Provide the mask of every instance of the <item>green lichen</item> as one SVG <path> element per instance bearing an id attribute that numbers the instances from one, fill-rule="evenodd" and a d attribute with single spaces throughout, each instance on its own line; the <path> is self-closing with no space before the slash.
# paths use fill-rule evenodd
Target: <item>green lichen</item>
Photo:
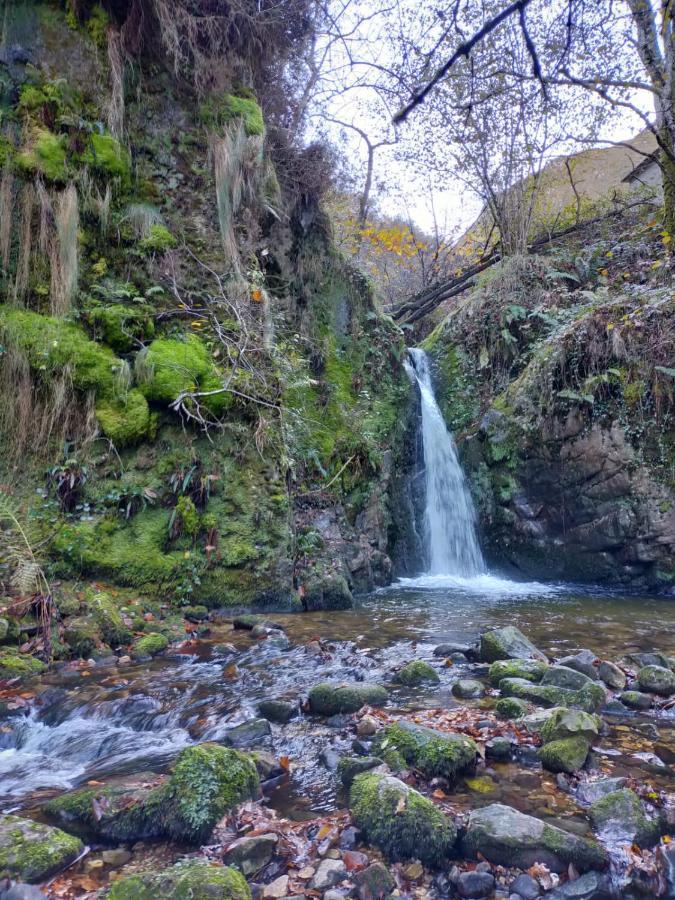
<path id="1" fill-rule="evenodd" d="M 403 721 L 387 726 L 378 736 L 374 743 L 374 752 L 379 755 L 391 748 L 402 756 L 409 765 L 413 766 L 428 777 L 441 776 L 452 780 L 459 774 L 470 769 L 475 765 L 477 749 L 475 743 L 468 737 L 450 732 L 441 732 Z"/>
<path id="2" fill-rule="evenodd" d="M 143 657 L 154 656 L 163 651 L 169 646 L 169 640 L 165 635 L 158 633 L 153 633 L 145 636 L 136 641 L 133 647 L 133 652 L 135 656 Z"/>
<path id="3" fill-rule="evenodd" d="M 264 132 L 264 122 L 261 108 L 254 97 L 237 96 L 229 94 L 223 95 L 213 95 L 202 104 L 199 111 L 200 119 L 207 128 L 214 131 L 218 130 L 233 120 L 241 120 L 247 136 L 262 136 Z"/>
<path id="4" fill-rule="evenodd" d="M 16 162 L 19 169 L 23 172 L 32 176 L 39 175 L 48 181 L 56 183 L 64 183 L 68 180 L 69 174 L 64 136 L 54 134 L 49 130 L 36 128 L 31 132 L 28 143 L 16 156 Z"/>
<path id="5" fill-rule="evenodd" d="M 162 253 L 177 246 L 178 242 L 165 225 L 161 224 L 154 224 L 150 226 L 147 234 L 139 243 L 138 247 L 141 253 L 145 254 L 158 253 Z"/>
<path id="6" fill-rule="evenodd" d="M 449 856 L 456 839 L 456 831 L 453 823 L 429 800 L 394 777 L 366 773 L 355 777 L 350 793 L 350 807 L 355 825 L 362 831 L 365 838 L 379 848 L 392 861 L 416 858 L 428 865 L 439 866 Z"/>
<path id="7" fill-rule="evenodd" d="M 413 660 L 407 664 L 395 674 L 394 679 L 397 683 L 407 686 L 415 686 L 426 682 L 436 683 L 440 682 L 439 676 L 435 669 L 429 664 L 421 660 Z"/>
<path id="8" fill-rule="evenodd" d="M 221 900 L 251 900 L 251 892 L 243 875 L 234 868 L 218 866 L 201 859 L 196 859 L 179 863 L 161 872 L 154 872 L 133 875 L 116 881 L 112 886 L 108 894 L 108 900 L 156 900 L 160 897 L 166 900 L 212 900 L 217 897 Z"/>

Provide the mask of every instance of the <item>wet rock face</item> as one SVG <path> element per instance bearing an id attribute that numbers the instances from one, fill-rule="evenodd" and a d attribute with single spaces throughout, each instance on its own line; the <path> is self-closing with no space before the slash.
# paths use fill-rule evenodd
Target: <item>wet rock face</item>
<path id="1" fill-rule="evenodd" d="M 659 819 L 648 816 L 640 798 L 631 790 L 624 788 L 609 793 L 597 800 L 591 805 L 589 813 L 595 829 L 603 840 L 609 843 L 636 843 L 646 848 L 657 842 L 661 832 Z"/>
<path id="2" fill-rule="evenodd" d="M 502 804 L 494 804 L 470 814 L 466 832 L 462 844 L 463 851 L 472 858 L 478 853 L 491 862 L 504 865 L 528 868 L 536 862 L 543 862 L 554 872 L 563 872 L 571 862 L 580 871 L 603 867 L 607 860 L 606 853 L 599 845 L 541 821 Z"/>
<path id="3" fill-rule="evenodd" d="M 81 841 L 59 829 L 13 815 L 0 818 L 0 879 L 9 878 L 31 883 L 41 882 L 73 861 L 84 849 Z"/>

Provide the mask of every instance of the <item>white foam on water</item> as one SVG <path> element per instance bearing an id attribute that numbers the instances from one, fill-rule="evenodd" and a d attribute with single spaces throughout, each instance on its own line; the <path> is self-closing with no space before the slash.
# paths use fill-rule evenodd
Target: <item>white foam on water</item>
<path id="1" fill-rule="evenodd" d="M 559 593 L 562 588 L 557 585 L 534 582 L 517 582 L 486 573 L 470 577 L 465 577 L 449 574 L 424 574 L 416 577 L 400 578 L 387 589 L 398 588 L 424 590 L 460 590 L 464 592 L 494 596 L 505 596 L 548 595 Z"/>

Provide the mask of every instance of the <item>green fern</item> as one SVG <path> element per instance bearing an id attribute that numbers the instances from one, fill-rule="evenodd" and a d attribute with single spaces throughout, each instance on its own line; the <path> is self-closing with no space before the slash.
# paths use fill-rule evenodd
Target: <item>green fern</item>
<path id="1" fill-rule="evenodd" d="M 10 587 L 21 597 L 50 596 L 51 590 L 43 569 L 36 557 L 35 549 L 36 543 L 32 538 L 28 524 L 24 520 L 18 507 L 5 491 L 0 490 L 0 564 L 4 565 L 9 572 Z"/>

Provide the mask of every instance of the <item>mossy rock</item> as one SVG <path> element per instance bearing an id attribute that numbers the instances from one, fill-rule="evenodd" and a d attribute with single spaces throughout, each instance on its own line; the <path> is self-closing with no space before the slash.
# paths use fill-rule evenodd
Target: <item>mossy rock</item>
<path id="1" fill-rule="evenodd" d="M 155 331 L 151 308 L 146 306 L 127 306 L 123 304 L 113 304 L 95 308 L 86 314 L 87 319 L 102 338 L 105 343 L 119 353 L 127 353 L 138 346 L 139 341 L 151 339 Z"/>
<path id="2" fill-rule="evenodd" d="M 654 665 L 648 665 L 640 669 L 638 673 L 637 678 L 641 691 L 665 696 L 669 696 L 675 693 L 675 673 L 670 668 Z"/>
<path id="3" fill-rule="evenodd" d="M 204 843 L 221 817 L 236 805 L 257 795 L 259 780 L 254 762 L 246 754 L 211 743 L 207 743 L 184 749 L 177 758 L 167 779 L 157 786 L 136 783 L 89 788 L 65 794 L 50 801 L 44 807 L 45 813 L 70 830 L 111 840 L 130 841 L 155 837 L 167 837 L 196 844 Z"/>
<path id="4" fill-rule="evenodd" d="M 155 872 L 134 875 L 115 881 L 107 895 L 108 900 L 180 900 L 251 900 L 251 892 L 243 875 L 234 868 L 214 865 L 203 859 L 196 859 L 180 862 L 161 872 Z"/>
<path id="5" fill-rule="evenodd" d="M 397 683 L 406 686 L 415 686 L 426 683 L 439 683 L 440 679 L 438 674 L 434 668 L 427 662 L 420 660 L 412 660 L 396 673 L 393 680 Z"/>
<path id="6" fill-rule="evenodd" d="M 27 653 L 23 653 L 16 648 L 5 647 L 0 652 L 0 681 L 10 680 L 18 678 L 25 679 L 36 677 L 43 673 L 47 667 L 43 662 Z"/>
<path id="7" fill-rule="evenodd" d="M 506 697 L 498 700 L 495 706 L 495 711 L 500 718 L 509 719 L 517 719 L 527 714 L 530 706 L 525 700 L 512 697 Z"/>
<path id="8" fill-rule="evenodd" d="M 101 631 L 98 625 L 89 617 L 79 616 L 67 619 L 64 632 L 64 640 L 76 658 L 88 659 L 102 642 Z"/>
<path id="9" fill-rule="evenodd" d="M 589 741 L 582 735 L 573 736 L 547 742 L 538 752 L 542 765 L 547 769 L 553 772 L 563 772 L 571 774 L 579 770 L 584 764 L 588 755 L 589 747 Z"/>
<path id="10" fill-rule="evenodd" d="M 636 843 L 643 847 L 650 847 L 659 840 L 661 829 L 658 818 L 649 818 L 639 797 L 631 790 L 624 788 L 607 794 L 592 804 L 589 813 L 593 825 L 603 840 L 624 843 Z"/>
<path id="11" fill-rule="evenodd" d="M 127 150 L 111 135 L 107 133 L 94 132 L 90 133 L 88 145 L 79 161 L 90 168 L 94 172 L 107 180 L 113 178 L 119 178 L 124 189 L 129 187 L 131 179 L 131 173 L 130 158 Z"/>
<path id="12" fill-rule="evenodd" d="M 595 842 L 580 837 L 502 804 L 493 804 L 482 809 L 474 810 L 470 814 L 462 844 L 462 850 L 468 857 L 475 858 L 477 854 L 492 863 L 526 869 L 538 861 L 558 873 L 567 871 L 569 864 L 573 864 L 578 871 L 583 872 L 590 869 L 603 868 L 607 864 L 608 858 L 605 850 Z"/>
<path id="13" fill-rule="evenodd" d="M 169 645 L 169 641 L 168 637 L 161 633 L 152 633 L 142 637 L 135 642 L 132 649 L 133 655 L 140 658 L 147 657 L 153 657 L 159 653 L 167 649 Z"/>
<path id="14" fill-rule="evenodd" d="M 134 388 L 124 396 L 116 398 L 104 398 L 96 403 L 96 415 L 103 432 L 113 443 L 117 448 L 121 448 L 138 443 L 148 436 L 151 428 L 151 415 L 147 400 L 140 390 Z"/>
<path id="15" fill-rule="evenodd" d="M 176 247 L 178 242 L 165 225 L 159 224 L 153 224 L 149 229 L 147 234 L 140 242 L 138 246 L 141 253 L 148 254 L 165 252 Z"/>
<path id="16" fill-rule="evenodd" d="M 637 691 L 631 690 L 629 691 L 625 691 L 620 694 L 620 701 L 631 709 L 639 709 L 643 710 L 651 708 L 653 701 L 653 697 L 649 694 Z"/>
<path id="17" fill-rule="evenodd" d="M 532 659 L 547 662 L 546 657 L 516 626 L 507 626 L 482 634 L 480 641 L 480 661 L 492 663 L 499 660 L 516 659 Z"/>
<path id="18" fill-rule="evenodd" d="M 343 576 L 326 577 L 310 579 L 304 586 L 304 593 L 302 599 L 303 606 L 306 611 L 341 610 L 353 608 L 353 597 L 346 580 Z"/>
<path id="19" fill-rule="evenodd" d="M 355 825 L 361 830 L 364 838 L 383 852 L 389 860 L 395 861 L 415 858 L 430 866 L 441 866 L 452 851 L 457 835 L 454 823 L 447 817 L 428 799 L 398 779 L 392 776 L 364 773 L 355 778 L 350 791 L 350 808 Z"/>
<path id="20" fill-rule="evenodd" d="M 184 340 L 165 338 L 158 338 L 151 342 L 137 359 L 137 374 L 141 391 L 149 401 L 166 405 L 171 404 L 182 392 L 191 392 L 199 389 L 201 380 L 212 373 L 214 367 L 206 346 L 196 335 L 187 335 Z"/>
<path id="21" fill-rule="evenodd" d="M 223 95 L 211 95 L 201 106 L 199 112 L 201 121 L 211 130 L 218 131 L 230 122 L 235 121 L 241 121 L 247 136 L 262 136 L 264 132 L 264 122 L 261 107 L 253 96 L 240 96 L 229 94 Z"/>
<path id="22" fill-rule="evenodd" d="M 459 774 L 470 769 L 475 765 L 477 750 L 475 743 L 466 736 L 450 732 L 442 732 L 404 721 L 400 721 L 386 727 L 377 737 L 373 746 L 374 752 L 378 755 L 392 751 L 400 755 L 408 765 L 415 767 L 428 777 L 441 776 L 452 780 Z"/>
<path id="23" fill-rule="evenodd" d="M 452 695 L 461 699 L 477 699 L 481 697 L 485 694 L 485 687 L 481 682 L 473 679 L 460 679 L 452 685 Z"/>
<path id="24" fill-rule="evenodd" d="M 81 841 L 59 829 L 14 815 L 0 817 L 0 879 L 9 878 L 22 882 L 34 883 L 41 882 L 71 863 L 84 849 Z"/>
<path id="25" fill-rule="evenodd" d="M 491 665 L 489 671 L 489 676 L 492 684 L 497 686 L 502 679 L 507 678 L 521 678 L 538 684 L 542 679 L 547 668 L 547 664 L 539 660 L 521 659 L 510 659 L 508 660 L 498 660 Z"/>
<path id="26" fill-rule="evenodd" d="M 523 679 L 513 678 L 506 678 L 501 681 L 499 687 L 502 694 L 508 697 L 516 697 L 546 707 L 577 707 L 589 712 L 594 712 L 600 709 L 606 701 L 606 695 L 603 687 L 591 681 L 580 690 L 570 690 L 550 685 L 534 684 Z"/>
<path id="27" fill-rule="evenodd" d="M 556 709 L 553 715 L 549 717 L 542 727 L 540 733 L 544 743 L 580 736 L 590 743 L 598 737 L 603 722 L 597 715 L 593 715 L 580 710 Z"/>
<path id="28" fill-rule="evenodd" d="M 314 686 L 309 693 L 310 712 L 317 714 L 330 716 L 335 714 L 356 712 L 365 705 L 381 706 L 387 701 L 388 694 L 385 688 L 380 685 L 362 682 L 344 683 L 337 683 L 325 682 Z"/>
<path id="29" fill-rule="evenodd" d="M 383 760 L 377 757 L 363 756 L 357 756 L 355 757 L 341 757 L 338 765 L 337 772 L 345 786 L 349 787 L 357 776 L 363 773 L 371 770 L 382 764 Z"/>
<path id="30" fill-rule="evenodd" d="M 95 595 L 90 602 L 89 607 L 92 617 L 100 629 L 104 640 L 114 648 L 130 643 L 133 636 L 129 627 L 125 624 L 121 614 L 114 600 L 108 594 L 101 592 Z"/>
<path id="31" fill-rule="evenodd" d="M 592 681 L 587 675 L 573 668 L 561 665 L 557 665 L 548 667 L 540 683 L 547 685 L 551 685 L 572 690 L 579 690 Z"/>

